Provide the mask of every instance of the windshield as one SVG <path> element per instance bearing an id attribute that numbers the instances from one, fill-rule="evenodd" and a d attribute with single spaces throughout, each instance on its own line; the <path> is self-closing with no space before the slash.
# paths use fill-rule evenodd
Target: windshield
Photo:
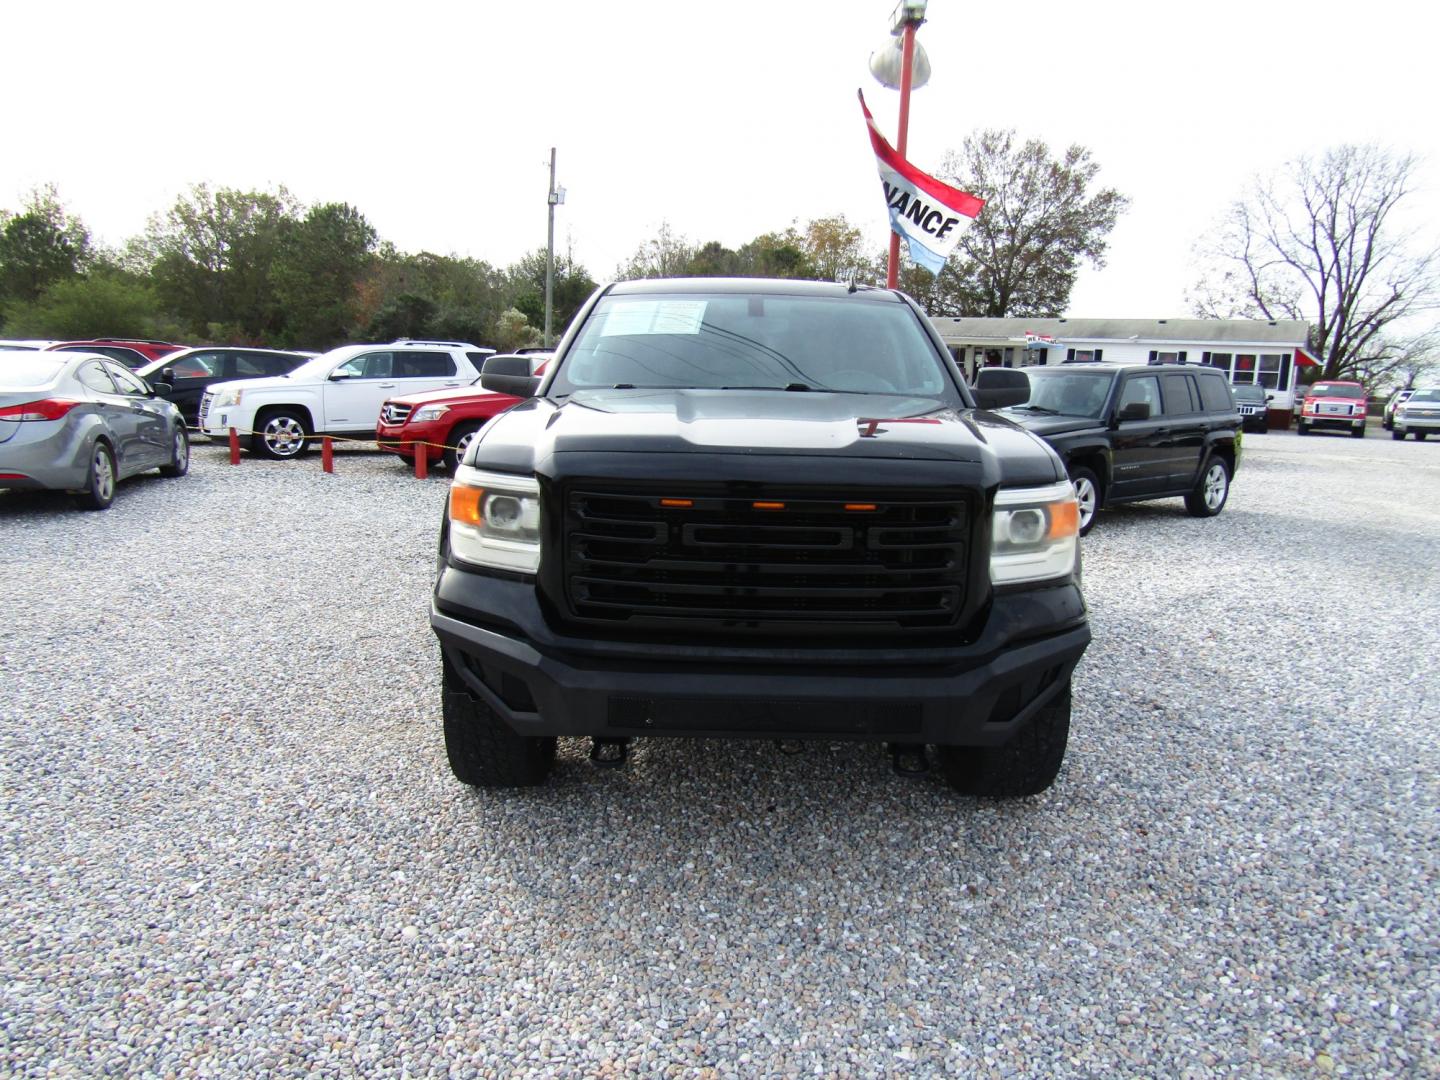
<path id="1" fill-rule="evenodd" d="M 1431 402 L 1440 401 L 1440 389 L 1422 389 L 1414 392 L 1408 399 L 1408 403 L 1427 402 Z"/>
<path id="2" fill-rule="evenodd" d="M 0 389 L 28 389 L 49 384 L 55 380 L 59 372 L 73 357 L 38 356 L 32 357 L 7 357 L 4 363 L 0 365 Z"/>
<path id="3" fill-rule="evenodd" d="M 863 295 L 817 296 L 688 292 L 669 294 L 614 295 L 603 298 L 587 319 L 550 391 L 557 396 L 588 388 L 783 389 L 934 397 L 951 394 L 955 385 L 947 377 L 940 354 L 909 306 Z"/>
<path id="4" fill-rule="evenodd" d="M 1315 397 L 1328 397 L 1361 398 L 1365 396 L 1363 388 L 1358 385 L 1318 384 L 1308 388 L 1307 395 Z"/>
<path id="5" fill-rule="evenodd" d="M 1113 372 L 1083 372 L 1058 368 L 1052 370 L 1036 367 L 1024 370 L 1030 381 L 1031 394 L 1026 404 L 1014 407 L 1020 410 L 1090 418 L 1100 418 L 1115 376 Z"/>
<path id="6" fill-rule="evenodd" d="M 1231 388 L 1237 401 L 1264 402 L 1268 399 L 1263 388 L 1251 385 L 1238 385 Z"/>

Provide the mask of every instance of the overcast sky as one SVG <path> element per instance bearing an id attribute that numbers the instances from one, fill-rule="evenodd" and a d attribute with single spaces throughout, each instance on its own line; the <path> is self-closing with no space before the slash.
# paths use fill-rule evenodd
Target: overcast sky
<path id="1" fill-rule="evenodd" d="M 545 242 L 548 147 L 555 146 L 567 202 L 557 214 L 557 248 L 566 244 L 599 281 L 664 221 L 693 242 L 716 239 L 731 247 L 787 224 L 842 212 L 880 247 L 887 235 L 883 199 L 854 90 L 862 87 L 881 128 L 894 143 L 899 98 L 868 75 L 867 57 L 886 40 L 893 0 L 724 0 L 718 3 L 619 0 L 315 5 L 302 2 L 88 4 L 18 0 L 6 9 L 5 120 L 0 132 L 0 205 L 14 208 L 34 185 L 49 182 L 104 243 L 120 244 L 193 182 L 250 189 L 283 184 L 304 201 L 349 201 L 402 250 L 465 254 L 503 266 Z M 1346 141 L 1374 141 L 1427 158 L 1414 211 L 1433 236 L 1440 207 L 1440 125 L 1431 53 L 1439 20 L 1428 4 L 1211 0 L 1208 4 L 932 2 L 919 36 L 935 73 L 912 100 L 909 158 L 931 172 L 977 127 L 1010 128 L 1059 148 L 1074 142 L 1091 149 L 1103 182 L 1133 199 L 1112 237 L 1107 267 L 1082 270 L 1069 315 L 1156 317 L 1185 314 L 1191 244 L 1254 173 Z"/>

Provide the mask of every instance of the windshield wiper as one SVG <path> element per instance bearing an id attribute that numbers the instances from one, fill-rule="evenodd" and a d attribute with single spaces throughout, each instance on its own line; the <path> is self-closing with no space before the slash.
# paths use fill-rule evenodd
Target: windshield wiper
<path id="1" fill-rule="evenodd" d="M 808 385 L 800 382 L 793 382 L 783 386 L 757 385 L 741 385 L 721 386 L 721 390 L 751 390 L 774 391 L 805 392 L 814 389 Z"/>

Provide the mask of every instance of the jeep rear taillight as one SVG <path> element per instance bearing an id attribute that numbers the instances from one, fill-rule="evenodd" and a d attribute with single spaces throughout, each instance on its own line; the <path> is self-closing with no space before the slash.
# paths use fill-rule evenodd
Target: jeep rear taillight
<path id="1" fill-rule="evenodd" d="M 61 418 L 83 402 L 77 400 L 58 398 L 49 398 L 0 408 L 0 420 L 21 421 L 53 421 Z"/>

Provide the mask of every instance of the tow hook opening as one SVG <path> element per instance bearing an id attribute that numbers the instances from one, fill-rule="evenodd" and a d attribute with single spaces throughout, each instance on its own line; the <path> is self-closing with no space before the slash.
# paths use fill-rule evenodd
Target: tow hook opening
<path id="1" fill-rule="evenodd" d="M 607 768 L 615 768 L 624 764 L 628 756 L 628 738 L 610 738 L 597 736 L 593 738 L 589 757 L 592 763 L 598 767 Z"/>
<path id="2" fill-rule="evenodd" d="M 925 744 L 891 743 L 890 747 L 893 771 L 900 776 L 922 776 L 929 772 L 930 767 Z"/>

